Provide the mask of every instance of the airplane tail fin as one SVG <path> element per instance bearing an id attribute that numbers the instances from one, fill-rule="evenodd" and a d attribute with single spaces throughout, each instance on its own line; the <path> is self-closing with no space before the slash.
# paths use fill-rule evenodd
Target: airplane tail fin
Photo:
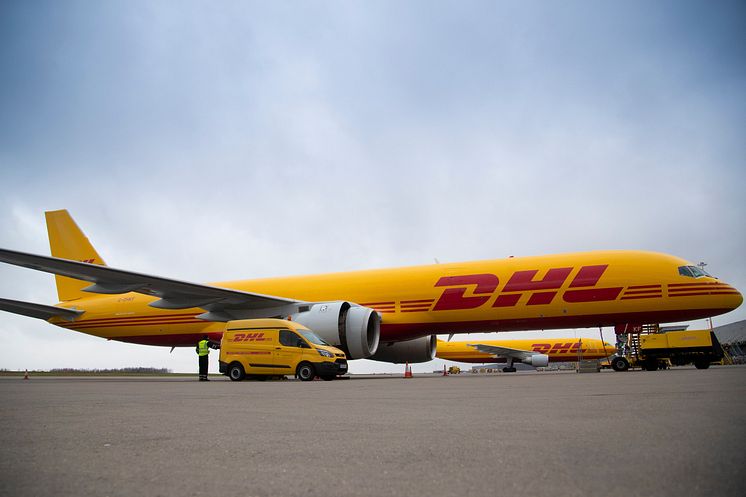
<path id="1" fill-rule="evenodd" d="M 105 266 L 106 264 L 96 251 L 88 239 L 69 214 L 67 210 L 45 212 L 46 222 L 51 252 L 51 256 L 60 258 Z M 59 275 L 55 275 L 58 296 L 60 301 L 72 301 L 89 295 L 81 290 L 90 285 L 90 282 L 70 278 Z"/>

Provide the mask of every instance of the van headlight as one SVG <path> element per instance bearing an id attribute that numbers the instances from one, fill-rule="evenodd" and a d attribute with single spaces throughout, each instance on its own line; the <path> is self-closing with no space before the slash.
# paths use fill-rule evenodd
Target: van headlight
<path id="1" fill-rule="evenodd" d="M 326 357 L 332 358 L 335 356 L 332 353 L 323 349 L 317 349 L 318 352 L 321 356 Z"/>

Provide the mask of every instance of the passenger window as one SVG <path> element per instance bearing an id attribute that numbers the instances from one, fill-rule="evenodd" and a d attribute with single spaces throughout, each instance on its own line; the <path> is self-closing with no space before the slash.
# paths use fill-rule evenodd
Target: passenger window
<path id="1" fill-rule="evenodd" d="M 286 330 L 280 330 L 280 343 L 285 346 L 292 347 L 304 347 L 305 343 L 298 335 L 290 331 Z"/>

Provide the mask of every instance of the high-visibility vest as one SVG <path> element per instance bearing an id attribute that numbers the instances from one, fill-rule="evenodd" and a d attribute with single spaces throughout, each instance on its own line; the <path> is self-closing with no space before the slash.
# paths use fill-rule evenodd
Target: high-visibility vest
<path id="1" fill-rule="evenodd" d="M 198 356 L 205 356 L 209 354 L 209 347 L 208 345 L 209 341 L 207 340 L 201 340 L 198 344 Z"/>

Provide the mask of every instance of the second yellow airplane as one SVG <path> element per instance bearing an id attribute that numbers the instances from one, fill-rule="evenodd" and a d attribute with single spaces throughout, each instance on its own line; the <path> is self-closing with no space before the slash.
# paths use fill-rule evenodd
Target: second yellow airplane
<path id="1" fill-rule="evenodd" d="M 572 362 L 582 360 L 604 359 L 616 353 L 616 348 L 610 344 L 597 339 L 583 338 L 536 338 L 534 339 L 477 340 L 454 342 L 437 341 L 436 357 L 451 361 L 471 363 L 479 363 L 506 362 L 507 366 L 503 368 L 503 372 L 515 372 L 514 361 L 537 367 L 545 367 L 550 362 Z"/>
<path id="2" fill-rule="evenodd" d="M 599 251 L 302 276 L 199 284 L 108 267 L 66 210 L 45 213 L 52 257 L 0 248 L 0 261 L 55 274 L 60 302 L 54 306 L 0 298 L 0 309 L 41 319 L 61 327 L 112 340 L 160 346 L 193 346 L 205 334 L 218 341 L 228 321 L 257 318 L 283 318 L 298 321 L 329 343 L 343 349 L 350 359 L 368 358 L 388 362 L 427 362 L 435 356 L 436 334 L 554 329 L 684 321 L 718 315 L 737 308 L 744 300 L 737 290 L 685 260 L 666 254 L 637 251 Z"/>

